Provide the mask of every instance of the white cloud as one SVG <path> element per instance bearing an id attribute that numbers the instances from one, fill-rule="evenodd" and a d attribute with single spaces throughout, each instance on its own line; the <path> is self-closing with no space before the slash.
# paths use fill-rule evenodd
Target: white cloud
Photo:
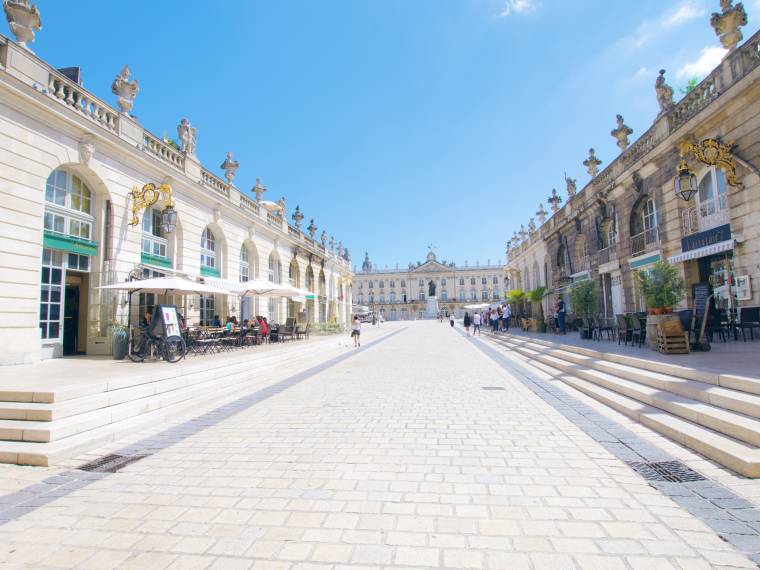
<path id="1" fill-rule="evenodd" d="M 535 10 L 538 4 L 538 0 L 506 0 L 505 4 L 499 15 L 505 17 L 515 14 L 523 14 Z"/>
<path id="2" fill-rule="evenodd" d="M 661 20 L 661 25 L 664 27 L 671 27 L 676 26 L 693 19 L 701 17 L 705 14 L 705 10 L 692 2 L 688 2 L 683 4 L 674 12 L 670 14 L 666 14 Z"/>
<path id="3" fill-rule="evenodd" d="M 700 56 L 696 61 L 683 65 L 676 73 L 676 77 L 681 78 L 689 78 L 697 76 L 701 79 L 706 76 L 718 66 L 728 50 L 715 46 L 708 46 L 703 49 Z"/>

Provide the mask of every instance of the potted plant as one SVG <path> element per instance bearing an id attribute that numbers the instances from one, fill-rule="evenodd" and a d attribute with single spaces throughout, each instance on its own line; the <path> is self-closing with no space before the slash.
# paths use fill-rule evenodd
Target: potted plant
<path id="1" fill-rule="evenodd" d="M 676 268 L 667 262 L 660 260 L 646 271 L 642 271 L 637 274 L 638 285 L 647 305 L 648 312 L 655 315 L 672 312 L 673 306 L 682 300 L 686 291 L 686 283 Z"/>
<path id="2" fill-rule="evenodd" d="M 515 320 L 519 325 L 519 319 L 523 317 L 523 309 L 522 304 L 525 298 L 525 292 L 521 289 L 515 289 L 507 293 L 506 297 L 507 303 L 511 305 L 512 315 Z"/>
<path id="3" fill-rule="evenodd" d="M 118 323 L 114 323 L 111 325 L 112 337 L 112 348 L 113 358 L 120 361 L 126 357 L 128 350 L 129 330 L 127 326 Z"/>
<path id="4" fill-rule="evenodd" d="M 572 307 L 574 314 L 578 317 L 590 317 L 598 312 L 598 289 L 595 281 L 587 280 L 575 284 L 572 289 L 571 296 Z M 589 332 L 587 328 L 581 328 L 581 338 L 588 338 Z"/>
<path id="5" fill-rule="evenodd" d="M 543 309 L 543 300 L 550 292 L 546 287 L 540 286 L 526 294 L 527 299 L 533 303 L 535 308 L 537 306 L 536 330 L 542 332 L 546 332 L 546 326 L 545 317 Z"/>
<path id="6" fill-rule="evenodd" d="M 652 349 L 657 349 L 657 327 L 669 320 L 678 319 L 678 317 L 671 314 L 673 306 L 682 300 L 686 291 L 686 283 L 676 268 L 665 261 L 659 261 L 652 266 L 648 270 L 639 272 L 636 279 L 637 285 L 646 302 L 649 316 L 646 320 L 646 334 L 647 342 Z"/>

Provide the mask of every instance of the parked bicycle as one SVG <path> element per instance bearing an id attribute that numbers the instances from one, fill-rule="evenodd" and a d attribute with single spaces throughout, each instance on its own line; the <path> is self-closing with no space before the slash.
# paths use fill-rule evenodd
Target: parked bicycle
<path id="1" fill-rule="evenodd" d="M 147 358 L 154 356 L 157 358 L 161 358 L 170 363 L 175 363 L 185 357 L 187 350 L 185 342 L 181 337 L 174 337 L 166 338 L 153 336 L 142 328 L 138 330 L 133 329 L 133 332 L 128 353 L 129 358 L 134 362 L 142 362 Z"/>

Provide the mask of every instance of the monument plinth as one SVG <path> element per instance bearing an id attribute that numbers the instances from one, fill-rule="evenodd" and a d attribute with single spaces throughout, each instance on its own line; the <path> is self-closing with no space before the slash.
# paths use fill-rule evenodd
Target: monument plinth
<path id="1" fill-rule="evenodd" d="M 425 318 L 437 318 L 439 313 L 439 307 L 438 302 L 436 296 L 427 296 L 427 305 L 424 314 Z"/>

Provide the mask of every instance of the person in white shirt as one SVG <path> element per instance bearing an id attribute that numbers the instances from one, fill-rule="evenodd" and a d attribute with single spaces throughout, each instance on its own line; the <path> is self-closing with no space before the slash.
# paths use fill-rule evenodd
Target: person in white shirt
<path id="1" fill-rule="evenodd" d="M 361 325 L 361 321 L 357 314 L 354 318 L 352 324 L 352 329 L 351 336 L 354 340 L 354 347 L 360 347 L 360 339 Z"/>
<path id="2" fill-rule="evenodd" d="M 476 333 L 479 335 L 481 334 L 481 330 L 482 318 L 481 314 L 479 311 L 474 313 L 473 320 L 473 337 Z"/>

